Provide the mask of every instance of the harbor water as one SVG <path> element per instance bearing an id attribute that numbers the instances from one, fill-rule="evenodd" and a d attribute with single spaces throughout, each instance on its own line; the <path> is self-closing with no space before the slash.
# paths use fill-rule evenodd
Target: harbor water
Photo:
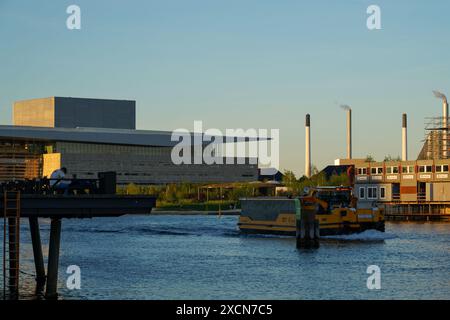
<path id="1" fill-rule="evenodd" d="M 58 291 L 61 299 L 450 299 L 450 223 L 440 222 L 420 223 L 416 222 L 386 223 L 386 233 L 368 232 L 364 234 L 323 239 L 320 248 L 315 250 L 296 250 L 294 237 L 241 235 L 236 227 L 238 216 L 232 216 L 148 215 L 144 216 L 125 216 L 118 218 L 104 218 L 63 220 Z M 23 219 L 21 230 L 21 260 L 20 291 L 22 299 L 35 299 L 34 264 L 27 220 Z M 370 265 L 379 266 L 381 273 L 381 289 L 368 289 L 367 280 L 370 275 L 366 272 Z M 71 264 L 80 267 L 80 289 L 68 289 L 66 281 L 71 274 L 65 273 Z M 44 253 L 48 253 L 48 238 L 50 223 L 49 219 L 40 219 Z"/>

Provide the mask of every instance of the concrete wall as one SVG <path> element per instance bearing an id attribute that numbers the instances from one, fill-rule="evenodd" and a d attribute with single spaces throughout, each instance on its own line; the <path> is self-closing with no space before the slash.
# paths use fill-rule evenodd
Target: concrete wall
<path id="1" fill-rule="evenodd" d="M 59 153 L 52 153 L 50 154 L 43 154 L 43 165 L 42 176 L 45 177 L 50 178 L 50 177 L 54 170 L 62 168 L 61 163 L 61 154 Z"/>
<path id="2" fill-rule="evenodd" d="M 12 121 L 13 125 L 22 126 L 55 127 L 55 117 L 54 102 L 54 98 L 43 98 L 41 99 L 35 99 L 31 100 L 19 101 L 15 102 L 13 106 L 13 117 Z"/>

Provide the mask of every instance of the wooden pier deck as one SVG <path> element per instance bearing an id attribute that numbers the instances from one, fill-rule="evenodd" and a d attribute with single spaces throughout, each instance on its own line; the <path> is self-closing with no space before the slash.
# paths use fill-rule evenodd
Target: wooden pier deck
<path id="1" fill-rule="evenodd" d="M 87 195 L 41 195 L 21 194 L 21 217 L 69 218 L 115 217 L 127 214 L 149 214 L 156 203 L 156 198 L 152 196 L 138 195 L 103 195 L 99 194 Z M 0 200 L 0 210 L 4 211 L 4 203 Z M 3 193 L 0 196 L 3 200 Z"/>
<path id="2" fill-rule="evenodd" d="M 57 286 L 62 218 L 70 218 L 116 217 L 124 215 L 150 214 L 156 203 L 156 198 L 152 196 L 140 195 L 110 195 L 102 194 L 80 195 L 42 195 L 22 194 L 18 193 L 18 208 L 13 208 L 20 218 L 28 218 L 30 229 L 36 273 L 36 289 L 37 295 L 45 290 L 45 296 L 48 300 L 57 298 Z M 0 194 L 5 200 L 0 202 L 0 208 L 4 213 L 4 250 L 3 258 L 4 286 L 8 286 L 9 298 L 18 299 L 18 275 L 20 254 L 18 245 L 20 220 L 12 216 L 9 212 L 7 196 L 4 194 Z M 47 274 L 45 270 L 38 218 L 51 218 Z M 8 269 L 6 265 L 5 260 L 8 260 Z M 5 281 L 9 274 L 9 282 Z M 4 288 L 4 299 L 6 295 Z M 8 237 L 5 236 L 8 230 Z"/>

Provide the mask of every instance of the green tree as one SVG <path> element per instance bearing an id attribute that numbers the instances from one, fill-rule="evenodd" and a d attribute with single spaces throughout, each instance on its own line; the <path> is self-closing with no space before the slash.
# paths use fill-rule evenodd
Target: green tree
<path id="1" fill-rule="evenodd" d="M 313 165 L 312 164 L 311 169 L 312 176 L 316 175 L 320 173 L 317 167 L 318 166 Z"/>
<path id="2" fill-rule="evenodd" d="M 401 157 L 400 156 L 394 157 L 390 156 L 392 155 L 387 155 L 386 157 L 385 155 L 384 162 L 395 161 L 401 161 Z"/>
<path id="3" fill-rule="evenodd" d="M 297 182 L 297 179 L 293 171 L 285 170 L 283 176 L 282 180 L 283 184 L 287 187 L 294 187 L 296 182 Z"/>
<path id="4" fill-rule="evenodd" d="M 328 180 L 327 185 L 332 186 L 348 186 L 349 184 L 349 179 L 346 173 L 343 173 L 339 175 L 332 175 Z"/>
<path id="5" fill-rule="evenodd" d="M 129 195 L 135 195 L 140 194 L 140 187 L 133 183 L 131 183 L 127 185 L 125 189 L 125 193 Z"/>
<path id="6" fill-rule="evenodd" d="M 323 171 L 312 176 L 311 179 L 312 186 L 323 186 L 327 184 L 327 178 L 325 173 Z"/>

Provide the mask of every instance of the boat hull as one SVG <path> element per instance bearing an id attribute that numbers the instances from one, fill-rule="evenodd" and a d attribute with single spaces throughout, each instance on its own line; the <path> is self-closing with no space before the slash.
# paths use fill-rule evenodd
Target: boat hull
<path id="1" fill-rule="evenodd" d="M 297 217 L 301 209 L 293 199 L 273 199 L 255 198 L 253 199 L 241 200 L 242 208 L 241 214 L 239 218 L 238 227 L 242 233 L 253 234 L 269 234 L 295 236 L 296 230 Z M 329 212 L 316 214 L 319 224 L 320 236 L 357 233 L 372 229 L 384 232 L 384 215 L 382 210 L 377 208 L 362 209 L 344 208 L 335 208 Z"/>

